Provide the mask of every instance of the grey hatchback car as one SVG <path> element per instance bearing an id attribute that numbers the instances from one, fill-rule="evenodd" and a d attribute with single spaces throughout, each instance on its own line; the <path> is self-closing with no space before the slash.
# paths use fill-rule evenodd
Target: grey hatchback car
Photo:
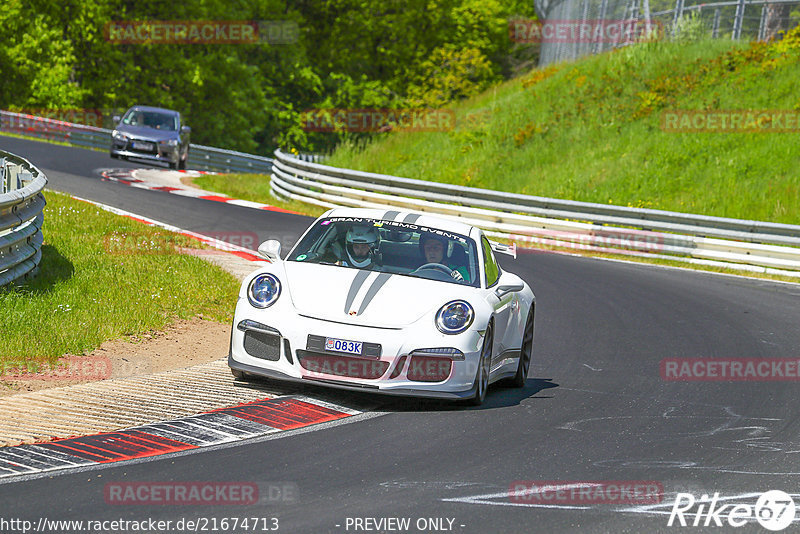
<path id="1" fill-rule="evenodd" d="M 182 125 L 180 112 L 151 106 L 133 106 L 121 117 L 115 116 L 113 120 L 116 126 L 112 133 L 110 157 L 124 159 L 133 158 L 165 162 L 173 169 L 185 169 L 189 151 L 189 139 L 191 130 L 187 125 Z"/>

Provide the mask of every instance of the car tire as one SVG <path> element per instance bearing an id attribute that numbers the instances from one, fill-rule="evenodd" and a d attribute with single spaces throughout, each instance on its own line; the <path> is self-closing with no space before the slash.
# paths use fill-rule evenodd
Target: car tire
<path id="1" fill-rule="evenodd" d="M 516 374 L 507 382 L 510 386 L 518 388 L 524 388 L 532 357 L 535 315 L 535 304 L 532 304 L 527 317 L 523 335 L 520 357 Z"/>
<path id="2" fill-rule="evenodd" d="M 483 344 L 481 350 L 481 354 L 475 380 L 475 394 L 473 398 L 469 399 L 468 404 L 474 406 L 478 406 L 482 405 L 485 399 L 489 384 L 489 376 L 491 364 L 493 337 L 493 324 L 490 322 L 487 326 Z"/>
<path id="3" fill-rule="evenodd" d="M 119 159 L 119 156 L 116 154 L 112 152 L 111 154 L 110 152 L 110 157 L 113 159 Z"/>
<path id="4" fill-rule="evenodd" d="M 178 170 L 185 170 L 186 168 L 186 160 L 182 159 L 181 161 L 180 159 L 177 165 Z"/>
<path id="5" fill-rule="evenodd" d="M 247 373 L 243 371 L 236 369 L 231 368 L 231 372 L 235 380 L 242 381 L 246 381 L 249 379 L 250 375 Z"/>

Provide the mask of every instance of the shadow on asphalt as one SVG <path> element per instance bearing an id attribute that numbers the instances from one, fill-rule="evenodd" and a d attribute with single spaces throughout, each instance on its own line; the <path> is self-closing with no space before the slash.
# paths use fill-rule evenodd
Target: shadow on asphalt
<path id="1" fill-rule="evenodd" d="M 511 388 L 498 383 L 491 384 L 485 401 L 481 407 L 472 407 L 461 401 L 448 401 L 407 397 L 392 397 L 375 393 L 344 391 L 310 384 L 306 385 L 286 384 L 259 377 L 254 377 L 246 381 L 237 381 L 235 386 L 261 390 L 267 393 L 278 395 L 307 395 L 325 401 L 364 411 L 383 412 L 452 411 L 479 410 L 494 409 L 519 405 L 523 401 L 536 395 L 545 390 L 558 387 L 551 379 L 543 379 L 527 378 L 524 388 Z M 538 399 L 553 398 L 548 395 L 541 395 Z"/>

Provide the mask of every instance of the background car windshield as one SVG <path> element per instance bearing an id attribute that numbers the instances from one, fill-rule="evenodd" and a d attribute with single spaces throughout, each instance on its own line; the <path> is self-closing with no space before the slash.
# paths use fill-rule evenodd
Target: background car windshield
<path id="1" fill-rule="evenodd" d="M 479 285 L 477 248 L 471 238 L 433 228 L 399 222 L 364 218 L 336 217 L 323 219 L 317 222 L 287 256 L 287 261 L 336 265 L 344 267 L 374 270 L 477 287 Z"/>
<path id="2" fill-rule="evenodd" d="M 136 110 L 132 110 L 127 113 L 123 119 L 123 124 L 134 126 L 144 126 L 159 130 L 170 131 L 177 131 L 177 116 L 158 112 Z"/>

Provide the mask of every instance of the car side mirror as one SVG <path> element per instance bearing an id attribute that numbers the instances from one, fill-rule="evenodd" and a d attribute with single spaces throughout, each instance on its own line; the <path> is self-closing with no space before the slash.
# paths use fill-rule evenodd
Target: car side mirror
<path id="1" fill-rule="evenodd" d="M 121 118 L 119 115 L 114 115 L 112 118 L 113 123 L 117 124 L 120 122 Z"/>
<path id="2" fill-rule="evenodd" d="M 281 243 L 277 240 L 268 240 L 260 244 L 258 248 L 258 253 L 263 257 L 270 261 L 280 261 Z"/>
<path id="3" fill-rule="evenodd" d="M 520 283 L 519 284 L 503 285 L 500 286 L 495 289 L 495 294 L 499 299 L 510 293 L 515 292 L 523 291 L 524 285 Z"/>
<path id="4" fill-rule="evenodd" d="M 188 126 L 182 126 L 181 129 L 181 133 L 188 134 L 191 132 L 191 128 Z"/>

